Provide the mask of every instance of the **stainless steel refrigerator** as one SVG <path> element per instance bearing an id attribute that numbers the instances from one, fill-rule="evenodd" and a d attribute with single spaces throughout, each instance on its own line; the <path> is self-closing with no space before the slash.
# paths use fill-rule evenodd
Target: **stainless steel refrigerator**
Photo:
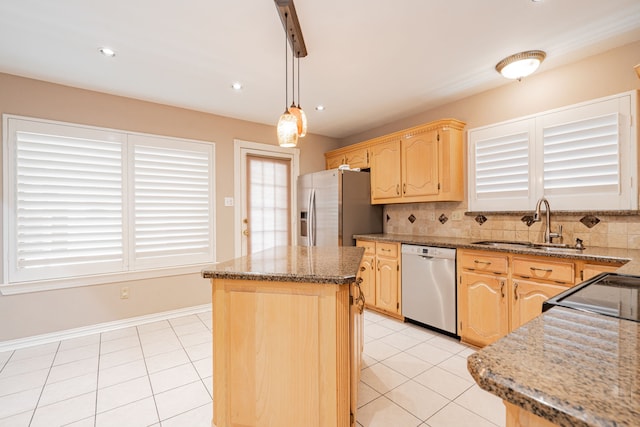
<path id="1" fill-rule="evenodd" d="M 332 169 L 299 176 L 298 181 L 297 205 L 298 211 L 298 245 L 307 246 L 355 246 L 353 235 L 358 234 L 380 233 L 383 229 L 382 206 L 370 204 L 370 172 Z"/>

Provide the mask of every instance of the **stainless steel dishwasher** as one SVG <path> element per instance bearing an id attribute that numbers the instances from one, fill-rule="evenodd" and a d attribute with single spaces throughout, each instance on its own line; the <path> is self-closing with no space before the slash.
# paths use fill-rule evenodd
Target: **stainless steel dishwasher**
<path id="1" fill-rule="evenodd" d="M 456 335 L 457 310 L 456 291 L 456 249 L 431 247 L 402 244 L 402 264 L 401 275 L 402 297 L 402 314 L 407 319 L 440 330 L 452 335 Z"/>

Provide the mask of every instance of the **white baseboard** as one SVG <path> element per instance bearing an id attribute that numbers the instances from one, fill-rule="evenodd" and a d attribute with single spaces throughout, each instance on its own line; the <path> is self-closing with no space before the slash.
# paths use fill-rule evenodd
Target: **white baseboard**
<path id="1" fill-rule="evenodd" d="M 97 333 L 101 333 L 143 324 L 209 311 L 213 308 L 211 304 L 205 304 L 203 305 L 195 306 L 163 312 L 108 322 L 77 328 L 12 340 L 9 340 L 0 342 L 0 353 L 7 351 L 11 351 L 26 347 L 50 343 L 68 339 L 76 338 Z"/>

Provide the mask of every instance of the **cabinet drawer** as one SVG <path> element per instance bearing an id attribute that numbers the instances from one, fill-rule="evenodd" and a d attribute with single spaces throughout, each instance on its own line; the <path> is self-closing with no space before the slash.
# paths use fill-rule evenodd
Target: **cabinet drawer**
<path id="1" fill-rule="evenodd" d="M 398 255 L 398 244 L 392 243 L 382 243 L 378 242 L 376 245 L 376 253 L 378 256 L 391 257 L 396 258 Z"/>
<path id="2" fill-rule="evenodd" d="M 520 258 L 514 257 L 513 262 L 513 268 L 512 272 L 514 276 L 518 276 L 523 278 L 550 281 L 560 283 L 573 284 L 575 276 L 573 262 L 561 262 Z"/>
<path id="3" fill-rule="evenodd" d="M 506 274 L 508 269 L 508 256 L 483 252 L 469 252 L 465 251 L 459 258 L 462 268 L 478 272 L 488 272 L 500 274 Z"/>
<path id="4" fill-rule="evenodd" d="M 365 250 L 365 254 L 372 254 L 372 255 L 376 253 L 375 246 L 375 242 L 370 241 L 358 240 L 357 239 L 356 246 L 359 247 L 363 247 Z"/>

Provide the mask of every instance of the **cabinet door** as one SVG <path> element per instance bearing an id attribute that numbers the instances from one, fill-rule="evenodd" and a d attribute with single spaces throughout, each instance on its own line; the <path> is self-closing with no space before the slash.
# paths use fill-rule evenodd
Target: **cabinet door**
<path id="1" fill-rule="evenodd" d="M 346 153 L 346 163 L 352 168 L 365 168 L 369 167 L 369 157 L 368 150 L 365 148 L 360 149 L 349 152 Z"/>
<path id="2" fill-rule="evenodd" d="M 384 200 L 401 198 L 401 176 L 400 165 L 401 167 L 400 139 L 388 142 L 374 145 L 371 149 L 371 197 L 372 203 L 382 203 Z"/>
<path id="3" fill-rule="evenodd" d="M 360 286 L 367 306 L 376 306 L 376 299 L 375 284 L 376 276 L 374 268 L 375 264 L 375 255 L 364 254 L 361 262 L 359 276 L 362 280 Z"/>
<path id="4" fill-rule="evenodd" d="M 437 131 L 430 131 L 413 137 L 402 140 L 402 174 L 403 178 L 402 189 L 403 197 L 422 196 L 438 194 L 439 175 L 438 171 L 439 155 L 438 150 Z"/>
<path id="5" fill-rule="evenodd" d="M 508 308 L 506 295 L 507 289 L 507 281 L 506 277 L 485 275 L 465 272 L 461 274 L 459 288 L 459 333 L 463 341 L 480 347 L 490 344 L 508 333 L 509 326 L 508 321 Z"/>
<path id="6" fill-rule="evenodd" d="M 340 154 L 341 155 L 327 156 L 326 159 L 326 168 L 327 170 L 331 169 L 335 169 L 339 167 L 340 165 L 344 163 L 345 158 L 344 155 Z"/>
<path id="7" fill-rule="evenodd" d="M 568 287 L 550 284 L 532 282 L 520 280 L 513 280 L 512 286 L 511 329 L 512 331 L 542 313 L 542 303 L 548 299 L 568 289 Z"/>
<path id="8" fill-rule="evenodd" d="M 398 294 L 399 276 L 399 264 L 397 258 L 393 258 L 377 257 L 376 287 L 376 306 L 381 309 L 394 313 L 399 313 L 399 298 Z"/>

